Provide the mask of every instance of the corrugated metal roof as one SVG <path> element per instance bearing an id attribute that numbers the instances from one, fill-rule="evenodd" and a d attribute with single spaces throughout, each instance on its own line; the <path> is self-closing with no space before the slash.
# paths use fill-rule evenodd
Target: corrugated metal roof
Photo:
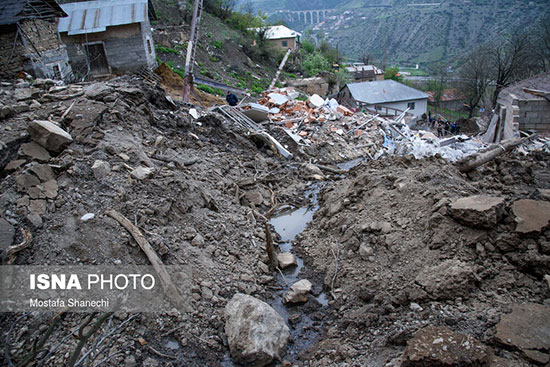
<path id="1" fill-rule="evenodd" d="M 279 26 L 272 26 L 266 31 L 265 36 L 266 39 L 272 39 L 270 40 L 276 39 L 293 38 L 302 36 L 301 35 L 301 33 L 295 31 L 287 27 L 282 25 L 277 25 Z"/>
<path id="2" fill-rule="evenodd" d="M 53 0 L 35 0 L 33 4 L 29 4 L 30 0 L 0 0 L 0 25 L 16 24 L 20 19 L 46 18 L 62 17 L 66 15 L 56 2 Z"/>
<path id="3" fill-rule="evenodd" d="M 66 32 L 70 35 L 101 32 L 105 31 L 107 26 L 113 26 L 144 22 L 148 14 L 147 6 L 148 0 L 101 0 L 99 1 L 92 1 L 62 4 L 61 6 L 68 15 L 68 17 L 60 19 L 58 27 L 58 32 Z"/>
<path id="4" fill-rule="evenodd" d="M 347 84 L 353 98 L 358 101 L 370 104 L 377 104 L 428 98 L 428 94 L 392 80 L 385 80 L 381 81 L 378 81 Z"/>

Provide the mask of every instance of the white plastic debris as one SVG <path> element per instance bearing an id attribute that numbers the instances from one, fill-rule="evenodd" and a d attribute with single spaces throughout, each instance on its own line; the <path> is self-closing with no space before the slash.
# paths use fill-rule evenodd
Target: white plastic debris
<path id="1" fill-rule="evenodd" d="M 313 94 L 307 101 L 308 105 L 312 108 L 319 108 L 323 106 L 325 102 L 319 95 L 315 94 Z"/>
<path id="2" fill-rule="evenodd" d="M 289 99 L 287 96 L 277 93 L 271 93 L 267 95 L 272 101 L 273 99 L 273 103 L 277 105 L 282 105 L 290 100 Z"/>
<path id="3" fill-rule="evenodd" d="M 199 115 L 196 109 L 193 108 L 189 110 L 189 114 L 195 119 L 198 119 L 199 117 Z"/>
<path id="4" fill-rule="evenodd" d="M 85 222 L 94 218 L 95 216 L 95 214 L 93 213 L 88 213 L 84 215 L 79 219 L 83 222 Z"/>

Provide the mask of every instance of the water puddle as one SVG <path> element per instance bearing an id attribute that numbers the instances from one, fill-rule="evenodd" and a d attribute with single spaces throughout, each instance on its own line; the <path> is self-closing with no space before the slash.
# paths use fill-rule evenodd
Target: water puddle
<path id="1" fill-rule="evenodd" d="M 280 238 L 278 252 L 292 252 L 296 257 L 298 265 L 282 270 L 282 274 L 277 274 L 277 281 L 284 286 L 276 293 L 274 298 L 269 303 L 285 320 L 289 326 L 294 343 L 289 346 L 285 359 L 289 361 L 296 361 L 299 352 L 306 349 L 314 343 L 320 329 L 312 327 L 314 323 L 306 309 L 310 305 L 306 304 L 300 305 L 283 305 L 282 300 L 283 296 L 290 286 L 300 279 L 300 273 L 303 268 L 303 259 L 296 255 L 293 250 L 293 242 L 298 234 L 302 232 L 313 219 L 313 215 L 319 209 L 318 196 L 322 186 L 317 183 L 304 193 L 310 200 L 310 205 L 305 207 L 282 207 L 272 216 L 270 223 Z M 316 297 L 319 304 L 324 307 L 329 303 L 326 294 L 322 293 Z"/>

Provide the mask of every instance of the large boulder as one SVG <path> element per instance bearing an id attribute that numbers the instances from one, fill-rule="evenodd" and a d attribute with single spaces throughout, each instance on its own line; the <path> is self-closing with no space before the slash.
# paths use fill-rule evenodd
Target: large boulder
<path id="1" fill-rule="evenodd" d="M 280 315 L 266 303 L 251 296 L 237 293 L 229 302 L 225 308 L 225 332 L 227 336 L 231 355 L 236 361 L 246 366 L 264 366 L 270 363 L 275 359 L 280 359 L 284 352 L 290 335 L 288 326 Z"/>
<path id="2" fill-rule="evenodd" d="M 86 97 L 96 100 L 101 100 L 108 95 L 112 93 L 113 93 L 114 89 L 111 87 L 105 84 L 101 83 L 95 83 L 85 87 L 84 90 Z"/>
<path id="3" fill-rule="evenodd" d="M 515 305 L 511 313 L 503 316 L 497 325 L 495 339 L 500 343 L 510 348 L 520 350 L 523 356 L 532 362 L 544 365 L 550 361 L 550 308 L 539 304 L 531 303 Z"/>
<path id="4" fill-rule="evenodd" d="M 532 234 L 540 232 L 550 224 L 550 202 L 533 200 L 517 200 L 512 206 L 512 211 L 515 217 L 517 224 L 515 231 L 521 234 Z"/>
<path id="5" fill-rule="evenodd" d="M 481 367 L 488 366 L 489 359 L 487 347 L 470 335 L 466 335 L 454 332 L 446 327 L 437 327 L 430 325 L 420 330 L 407 342 L 407 346 L 403 355 L 401 367 Z"/>
<path id="6" fill-rule="evenodd" d="M 28 129 L 32 139 L 33 140 L 48 150 L 54 152 L 61 152 L 66 146 L 72 142 L 72 138 L 71 135 L 53 123 L 49 121 L 34 120 L 29 124 Z"/>
<path id="7" fill-rule="evenodd" d="M 478 228 L 491 228 L 495 227 L 504 214 L 504 199 L 502 198 L 483 195 L 477 195 L 458 199 L 451 203 L 449 207 L 449 214 L 457 221 L 467 226 Z"/>

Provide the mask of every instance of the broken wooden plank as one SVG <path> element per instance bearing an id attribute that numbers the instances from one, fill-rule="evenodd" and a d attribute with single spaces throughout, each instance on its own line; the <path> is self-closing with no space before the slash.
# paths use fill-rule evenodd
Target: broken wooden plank
<path id="1" fill-rule="evenodd" d="M 132 236 L 146 255 L 159 277 L 162 286 L 168 299 L 181 311 L 191 311 L 190 307 L 185 303 L 178 290 L 167 271 L 164 264 L 150 244 L 145 238 L 139 229 L 135 226 L 125 217 L 114 209 L 110 209 L 105 213 L 120 223 Z"/>

